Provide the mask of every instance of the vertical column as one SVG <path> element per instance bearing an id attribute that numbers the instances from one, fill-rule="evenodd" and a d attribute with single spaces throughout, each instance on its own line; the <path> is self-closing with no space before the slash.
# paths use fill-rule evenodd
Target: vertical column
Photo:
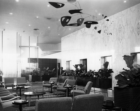
<path id="1" fill-rule="evenodd" d="M 3 74 L 3 30 L 1 31 L 0 40 L 0 45 L 1 43 L 0 48 L 0 76 L 4 75 Z"/>
<path id="2" fill-rule="evenodd" d="M 37 65 L 38 63 L 37 68 L 39 68 L 39 52 L 38 43 L 39 37 L 37 35 Z"/>
<path id="3" fill-rule="evenodd" d="M 16 47 L 17 59 L 16 57 L 17 65 L 17 72 L 16 79 L 18 76 L 18 64 L 19 66 L 18 61 L 18 31 L 16 34 Z"/>
<path id="4" fill-rule="evenodd" d="M 2 53 L 2 57 L 1 61 L 2 65 L 1 63 L 1 69 L 3 72 L 3 30 L 2 33 L 2 40 L 1 38 L 2 44 L 1 49 Z"/>
<path id="5" fill-rule="evenodd" d="M 29 72 L 30 70 L 30 35 L 29 37 Z"/>

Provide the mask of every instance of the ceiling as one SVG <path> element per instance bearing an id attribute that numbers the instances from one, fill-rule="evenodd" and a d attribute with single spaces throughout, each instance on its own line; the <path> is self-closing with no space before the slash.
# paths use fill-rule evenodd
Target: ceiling
<path id="1" fill-rule="evenodd" d="M 86 26 L 83 23 L 81 26 L 75 27 L 66 26 L 64 27 L 61 25 L 60 18 L 67 15 L 72 16 L 70 23 L 76 22 L 77 19 L 81 17 L 86 17 L 84 21 L 89 20 L 100 20 L 105 18 L 102 15 L 110 16 L 128 8 L 139 3 L 140 3 L 140 0 L 89 0 L 78 0 L 75 2 L 69 2 L 66 0 L 0 0 L 0 29 L 11 30 L 16 30 L 20 35 L 25 34 L 34 38 L 39 37 L 39 39 L 38 43 L 49 44 L 53 44 L 60 43 L 62 37 L 67 35 L 80 29 Z M 65 6 L 61 8 L 56 8 L 52 6 L 47 2 L 56 2 L 65 3 Z M 81 8 L 83 13 L 82 15 L 78 14 L 73 14 L 71 15 L 68 11 L 71 9 L 77 9 L 77 7 Z"/>

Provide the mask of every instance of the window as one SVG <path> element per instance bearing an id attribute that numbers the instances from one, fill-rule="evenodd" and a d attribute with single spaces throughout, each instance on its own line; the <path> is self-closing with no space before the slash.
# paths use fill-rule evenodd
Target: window
<path id="1" fill-rule="evenodd" d="M 66 70 L 70 70 L 70 61 L 66 61 Z"/>
<path id="2" fill-rule="evenodd" d="M 102 56 L 101 59 L 101 67 L 102 69 L 105 62 L 109 62 L 108 67 L 108 69 L 112 69 L 112 56 L 110 55 L 108 56 Z"/>
<path id="3" fill-rule="evenodd" d="M 131 53 L 131 55 L 135 55 L 134 56 L 133 64 L 140 64 L 140 52 L 134 52 L 136 53 Z"/>
<path id="4" fill-rule="evenodd" d="M 87 71 L 87 59 L 80 59 L 80 64 L 84 65 L 83 66 L 83 69 L 86 73 Z"/>

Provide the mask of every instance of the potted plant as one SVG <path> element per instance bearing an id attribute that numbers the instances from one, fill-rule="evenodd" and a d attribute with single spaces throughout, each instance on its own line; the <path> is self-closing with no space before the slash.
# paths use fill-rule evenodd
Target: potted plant
<path id="1" fill-rule="evenodd" d="M 99 69 L 99 71 L 95 73 L 95 77 L 97 77 L 97 81 L 98 85 L 97 83 L 98 87 L 97 85 L 98 88 L 107 89 L 112 87 L 112 82 L 111 73 L 113 73 L 113 70 L 112 69 L 108 69 L 109 62 L 107 61 L 102 65 L 105 66 L 101 69 Z"/>
<path id="2" fill-rule="evenodd" d="M 140 65 L 138 64 L 133 64 L 134 56 L 135 55 L 128 56 L 130 55 L 125 55 L 123 56 L 128 68 L 129 69 L 124 69 L 123 67 L 123 71 L 121 71 L 117 76 L 116 74 L 115 79 L 117 79 L 117 87 L 114 88 L 114 97 L 115 105 L 120 107 L 124 109 L 122 110 L 131 111 L 139 111 L 140 107 L 139 102 L 140 104 Z"/>
<path id="3" fill-rule="evenodd" d="M 129 56 L 125 55 L 124 58 L 125 62 L 126 60 L 127 67 L 130 69 L 124 69 L 123 67 L 123 71 L 121 71 L 117 76 L 116 74 L 115 79 L 117 79 L 117 83 L 118 87 L 123 87 L 121 88 L 126 87 L 133 87 L 140 86 L 140 65 L 138 64 L 133 64 L 133 61 L 134 57 L 133 56 Z"/>

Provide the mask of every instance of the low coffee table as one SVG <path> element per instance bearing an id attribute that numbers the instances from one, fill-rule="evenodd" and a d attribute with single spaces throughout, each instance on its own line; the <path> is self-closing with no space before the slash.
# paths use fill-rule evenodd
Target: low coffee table
<path id="1" fill-rule="evenodd" d="M 52 94 L 52 89 L 54 82 L 52 81 L 48 83 L 51 85 L 51 92 Z"/>
<path id="2" fill-rule="evenodd" d="M 30 107 L 31 97 L 32 96 L 34 96 L 34 93 L 32 92 L 25 92 L 24 94 L 26 101 L 28 96 L 29 97 L 28 101 L 29 99 L 29 105 Z"/>
<path id="3" fill-rule="evenodd" d="M 13 88 L 17 88 L 15 89 L 19 90 L 19 96 L 21 96 L 21 90 L 23 89 L 27 89 L 31 86 L 16 86 Z"/>
<path id="4" fill-rule="evenodd" d="M 28 101 L 29 99 L 29 105 L 30 107 L 31 97 L 32 96 L 37 96 L 39 100 L 39 96 L 42 96 L 46 93 L 44 92 L 25 92 L 24 94 L 26 101 L 28 96 L 29 97 Z"/>
<path id="5" fill-rule="evenodd" d="M 24 86 L 16 86 L 17 91 L 19 88 L 19 96 L 21 96 L 21 90 L 24 89 Z"/>
<path id="6" fill-rule="evenodd" d="M 20 99 L 21 100 L 15 100 L 12 104 L 20 106 L 19 107 L 19 111 L 22 111 L 22 105 L 27 104 L 28 104 L 28 101 Z"/>

